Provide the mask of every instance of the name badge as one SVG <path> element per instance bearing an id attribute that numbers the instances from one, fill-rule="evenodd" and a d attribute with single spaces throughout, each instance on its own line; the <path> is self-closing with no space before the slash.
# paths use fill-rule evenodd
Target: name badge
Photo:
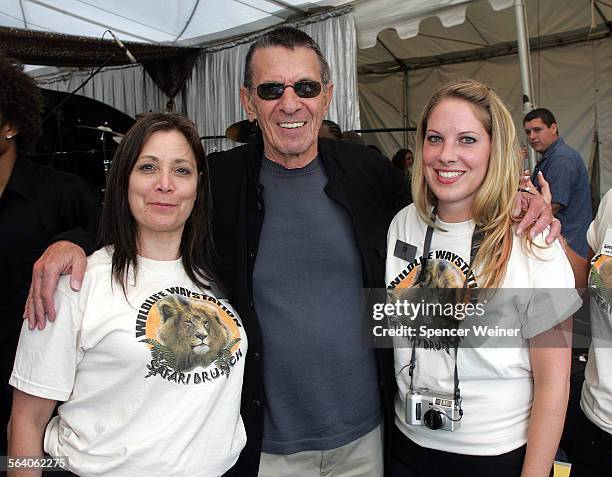
<path id="1" fill-rule="evenodd" d="M 394 252 L 394 256 L 407 261 L 411 263 L 414 259 L 417 251 L 417 247 L 413 245 L 404 242 L 398 239 L 396 242 Z"/>
<path id="2" fill-rule="evenodd" d="M 612 228 L 608 228 L 606 232 L 605 238 L 600 253 L 603 255 L 612 256 Z"/>

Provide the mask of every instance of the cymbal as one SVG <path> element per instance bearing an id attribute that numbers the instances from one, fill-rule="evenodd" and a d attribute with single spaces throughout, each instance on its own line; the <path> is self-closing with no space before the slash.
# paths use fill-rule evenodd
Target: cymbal
<path id="1" fill-rule="evenodd" d="M 109 133 L 111 133 L 117 136 L 122 137 L 124 136 L 124 134 L 117 132 L 113 131 L 110 127 L 103 125 L 98 126 L 76 125 L 76 128 L 87 129 Z"/>
<path id="2" fill-rule="evenodd" d="M 259 128 L 256 124 L 251 122 L 247 120 L 243 120 L 235 123 L 228 127 L 225 132 L 225 135 L 227 138 L 237 142 L 244 143 L 248 143 L 251 138 L 251 136 L 257 133 Z"/>
<path id="3" fill-rule="evenodd" d="M 48 157 L 55 157 L 59 156 L 64 157 L 74 156 L 79 157 L 92 156 L 95 158 L 99 155 L 103 155 L 105 151 L 98 149 L 92 149 L 90 150 L 68 151 L 62 151 L 46 152 L 33 154 L 29 154 L 28 157 L 39 157 L 43 158 Z M 111 150 L 107 150 L 106 152 L 111 152 L 115 149 Z"/>

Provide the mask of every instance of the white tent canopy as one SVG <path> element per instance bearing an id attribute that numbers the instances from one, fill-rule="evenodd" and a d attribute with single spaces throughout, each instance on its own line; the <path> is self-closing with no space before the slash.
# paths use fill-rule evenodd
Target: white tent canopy
<path id="1" fill-rule="evenodd" d="M 421 107 L 433 90 L 448 80 L 470 77 L 481 79 L 495 88 L 509 105 L 520 128 L 522 112 L 513 0 L 326 0 L 305 2 L 301 0 L 119 0 L 4 0 L 0 5 L 0 25 L 98 37 L 109 28 L 122 40 L 187 45 L 203 45 L 208 53 L 208 70 L 203 59 L 197 63 L 187 89 L 176 100 L 184 112 L 200 114 L 193 119 L 215 124 L 215 131 L 199 126 L 205 134 L 222 134 L 221 125 L 244 117 L 233 100 L 229 109 L 222 102 L 205 100 L 205 90 L 214 96 L 237 94 L 237 86 L 225 90 L 220 83 L 239 80 L 242 64 L 245 47 L 232 50 L 241 40 L 210 50 L 210 45 L 229 41 L 287 21 L 306 21 L 332 63 L 342 63 L 333 80 L 346 86 L 330 116 L 346 129 L 409 126 L 414 125 Z M 525 0 L 531 42 L 535 104 L 550 108 L 556 114 L 565 139 L 579 150 L 591 169 L 598 146 L 602 193 L 612 184 L 612 81 L 612 42 L 610 38 L 612 10 L 609 0 Z M 99 77 L 107 83 L 90 89 L 86 94 L 132 113 L 140 112 L 139 108 L 164 107 L 165 99 L 141 70 L 123 66 Z M 401 146 L 412 145 L 411 134 L 386 133 L 366 136 L 366 141 L 377 144 L 389 155 Z M 316 13 L 327 8 L 350 5 L 352 10 L 340 24 L 322 16 L 318 27 Z M 55 82 L 56 89 L 71 89 L 78 83 L 81 73 L 71 72 L 45 80 Z M 350 87 L 354 68 L 358 70 L 359 108 L 355 108 L 357 95 Z M 127 75 L 134 77 L 123 93 L 111 85 Z M 224 49 L 227 57 L 211 66 L 212 57 Z M 131 94 L 143 97 L 138 104 L 124 100 Z"/>
<path id="2" fill-rule="evenodd" d="M 28 29 L 93 37 L 101 36 L 106 29 L 111 29 L 125 41 L 152 42 L 178 44 L 201 44 L 247 33 L 327 8 L 350 4 L 354 6 L 354 13 L 360 49 L 374 47 L 379 31 L 390 28 L 394 28 L 402 39 L 417 36 L 421 21 L 434 15 L 440 18 L 445 28 L 465 22 L 466 7 L 474 0 L 315 0 L 307 2 L 300 0 L 175 0 L 171 2 L 164 0 L 107 0 L 103 2 L 80 0 L 4 0 L 0 9 L 0 25 Z M 488 0 L 496 10 L 511 6 L 513 0 Z"/>
<path id="3" fill-rule="evenodd" d="M 420 112 L 432 91 L 448 81 L 472 77 L 491 85 L 502 97 L 512 111 L 517 128 L 522 129 L 522 94 L 516 43 L 516 25 L 511 1 L 472 1 L 450 6 L 445 2 L 396 2 L 388 0 L 388 11 L 398 11 L 400 4 L 414 3 L 415 7 L 427 5 L 432 7 L 427 18 L 417 14 L 418 35 L 403 39 L 401 31 L 388 29 L 378 33 L 376 46 L 359 50 L 357 58 L 361 120 L 363 128 L 415 126 Z M 610 36 L 612 13 L 611 3 L 586 0 L 525 0 L 530 41 L 534 105 L 551 109 L 556 116 L 564 139 L 579 151 L 590 169 L 596 176 L 593 182 L 595 192 L 604 193 L 612 184 L 612 43 Z M 385 133 L 367 136 L 367 141 L 376 144 L 390 156 L 401 147 L 414 147 L 414 134 Z M 393 17 L 405 15 L 404 34 L 410 35 L 415 32 L 409 12 L 401 12 Z M 357 31 L 359 39 L 368 38 Z M 454 26 L 444 27 L 452 21 Z"/>
<path id="4" fill-rule="evenodd" d="M 37 30 L 94 37 L 100 37 L 106 29 L 110 29 L 124 41 L 151 42 L 177 44 L 197 44 L 247 33 L 286 21 L 290 17 L 300 17 L 321 6 L 338 6 L 349 2 L 349 0 L 324 1 L 276 0 L 107 0 L 103 2 L 91 0 L 3 0 L 0 10 L 0 25 Z"/>

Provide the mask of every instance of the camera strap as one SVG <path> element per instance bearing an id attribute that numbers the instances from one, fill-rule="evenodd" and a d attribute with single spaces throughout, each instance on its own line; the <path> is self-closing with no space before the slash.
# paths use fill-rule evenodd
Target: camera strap
<path id="1" fill-rule="evenodd" d="M 454 387 L 453 394 L 454 398 L 458 403 L 461 397 L 460 392 L 458 372 L 458 358 L 457 360 L 458 352 L 458 343 L 455 343 L 454 349 L 455 353 L 454 374 Z M 413 343 L 411 354 L 411 359 L 409 365 L 409 372 L 410 380 L 409 391 L 412 393 L 414 389 L 413 384 L 413 373 L 416 363 L 416 357 L 415 352 L 416 344 Z"/>
<path id="2" fill-rule="evenodd" d="M 430 224 L 427 228 L 424 242 L 421 267 L 418 277 L 415 281 L 415 285 L 422 283 L 428 263 L 434 229 Z M 471 268 L 480 246 L 484 235 L 480 227 L 475 226 L 471 239 L 470 254 L 470 260 L 468 270 L 462 287 L 467 290 L 467 286 Z M 457 361 L 458 349 L 458 342 L 456 342 L 454 348 L 455 353 L 454 376 L 454 389 L 453 393 L 455 401 L 460 399 L 460 393 Z M 416 343 L 413 344 L 409 366 L 409 371 L 410 381 L 409 390 L 413 392 L 413 373 L 416 363 L 416 352 L 415 354 Z M 437 213 L 437 205 L 432 211 L 432 220 L 435 224 Z"/>

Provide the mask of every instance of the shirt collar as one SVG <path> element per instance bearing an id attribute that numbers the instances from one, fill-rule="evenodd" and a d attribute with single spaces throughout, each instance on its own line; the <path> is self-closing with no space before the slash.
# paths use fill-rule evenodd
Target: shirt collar
<path id="1" fill-rule="evenodd" d="M 553 155 L 556 150 L 564 144 L 565 144 L 564 141 L 561 137 L 557 137 L 559 138 L 552 144 L 549 147 L 542 155 L 542 160 L 544 160 Z"/>
<path id="2" fill-rule="evenodd" d="M 32 200 L 33 196 L 32 177 L 34 173 L 34 168 L 32 163 L 28 160 L 22 157 L 17 157 L 13 170 L 6 187 L 6 190 L 10 190 L 20 195 L 28 200 Z"/>

